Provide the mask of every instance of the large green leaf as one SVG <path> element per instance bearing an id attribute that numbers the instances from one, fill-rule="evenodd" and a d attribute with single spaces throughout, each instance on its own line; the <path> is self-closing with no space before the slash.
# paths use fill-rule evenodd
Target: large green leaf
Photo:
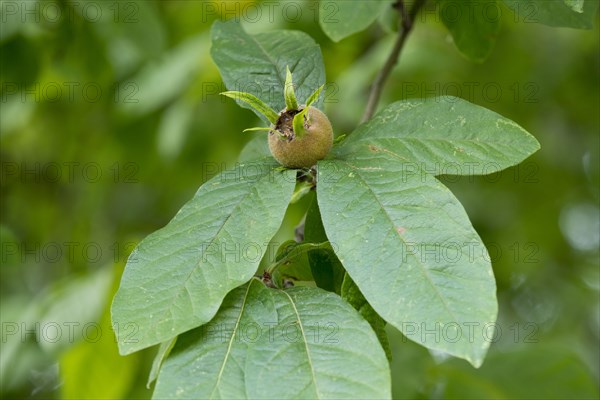
<path id="1" fill-rule="evenodd" d="M 391 398 L 389 365 L 372 329 L 349 305 L 336 295 L 317 288 L 297 287 L 284 290 L 270 289 L 254 278 L 250 283 L 231 292 L 226 298 L 218 314 L 209 324 L 180 336 L 168 359 L 163 363 L 153 398 L 217 398 L 254 399 L 331 398 L 340 399 Z"/>
<path id="2" fill-rule="evenodd" d="M 385 8 L 391 6 L 391 2 L 383 0 L 356 0 L 352 1 L 342 0 L 321 0 L 319 7 L 319 22 L 323 30 L 333 41 L 337 42 L 348 36 L 365 29 L 375 21 Z"/>
<path id="3" fill-rule="evenodd" d="M 434 175 L 452 174 L 457 175 L 489 174 L 517 164 L 540 148 L 536 139 L 514 122 L 491 111 L 455 97 L 436 97 L 437 98 L 400 101 L 389 105 L 368 122 L 358 127 L 342 144 L 337 151 L 340 156 L 359 153 L 364 156 L 384 153 L 402 163 L 404 174 L 420 174 L 425 172 Z"/>
<path id="4" fill-rule="evenodd" d="M 589 0 L 584 2 L 573 0 L 569 1 L 561 0 L 504 0 L 505 4 L 519 16 L 519 21 L 526 23 L 531 23 L 535 22 L 556 27 L 565 27 L 583 29 L 592 29 L 596 20 L 599 2 L 596 0 Z"/>
<path id="5" fill-rule="evenodd" d="M 295 184 L 295 170 L 279 171 L 276 163 L 266 161 L 239 165 L 233 170 L 224 172 L 203 185 L 192 199 L 182 208 L 168 225 L 144 239 L 130 256 L 112 307 L 112 313 L 121 354 L 125 354 L 166 341 L 183 332 L 208 322 L 216 313 L 225 295 L 234 288 L 248 281 L 256 271 L 269 242 L 280 226 Z"/>
<path id="6" fill-rule="evenodd" d="M 290 30 L 269 32 L 252 35 L 247 34 L 239 23 L 231 20 L 224 22 L 216 21 L 211 29 L 212 43 L 211 54 L 221 73 L 222 78 L 228 90 L 246 92 L 257 97 L 278 112 L 285 108 L 284 89 L 286 70 L 288 66 L 294 78 L 296 95 L 300 103 L 304 102 L 316 89 L 325 83 L 325 72 L 319 45 L 309 36 L 303 32 Z M 320 98 L 315 106 L 320 107 L 324 99 Z M 252 109 L 245 103 L 239 103 L 242 107 Z M 264 116 L 255 111 L 259 117 L 268 122 Z"/>
<path id="7" fill-rule="evenodd" d="M 390 324 L 402 331 L 407 337 L 431 349 L 440 350 L 465 359 L 478 367 L 482 362 L 489 344 L 482 332 L 486 323 L 495 323 L 497 310 L 495 281 L 486 249 L 472 226 L 462 206 L 449 190 L 432 176 L 425 173 L 406 174 L 403 163 L 385 151 L 365 155 L 357 154 L 350 160 L 332 160 L 319 162 L 317 196 L 325 230 L 347 272 L 376 312 Z"/>
<path id="8" fill-rule="evenodd" d="M 439 13 L 442 21 L 452 35 L 454 41 L 460 52 L 470 59 L 477 62 L 483 62 L 491 53 L 495 44 L 500 28 L 500 15 L 496 0 L 468 1 L 440 0 L 440 6 Z"/>

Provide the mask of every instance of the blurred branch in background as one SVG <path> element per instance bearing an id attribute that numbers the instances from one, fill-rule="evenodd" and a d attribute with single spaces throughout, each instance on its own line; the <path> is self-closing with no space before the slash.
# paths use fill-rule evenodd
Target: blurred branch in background
<path id="1" fill-rule="evenodd" d="M 371 86 L 368 100 L 365 112 L 362 118 L 361 122 L 366 122 L 372 117 L 376 110 L 384 85 L 394 66 L 398 63 L 401 52 L 408 37 L 412 29 L 416 15 L 426 2 L 426 0 L 417 0 L 408 11 L 403 0 L 398 0 L 392 6 L 399 12 L 400 26 L 397 38 L 393 48 L 386 62 Z"/>

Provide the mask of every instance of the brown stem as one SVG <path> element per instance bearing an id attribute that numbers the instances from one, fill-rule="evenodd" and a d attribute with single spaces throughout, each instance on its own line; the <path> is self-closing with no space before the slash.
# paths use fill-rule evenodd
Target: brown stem
<path id="1" fill-rule="evenodd" d="M 384 66 L 377 76 L 372 84 L 365 112 L 362 118 L 361 123 L 368 121 L 372 117 L 375 112 L 385 83 L 393 68 L 397 63 L 405 42 L 413 27 L 414 20 L 418 12 L 426 2 L 426 0 L 416 0 L 408 13 L 403 0 L 398 0 L 393 6 L 400 12 L 400 18 L 402 22 L 395 44 Z"/>

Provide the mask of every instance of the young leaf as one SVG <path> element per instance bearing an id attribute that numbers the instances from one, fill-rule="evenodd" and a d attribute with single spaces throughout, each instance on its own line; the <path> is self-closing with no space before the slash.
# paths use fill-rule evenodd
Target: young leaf
<path id="1" fill-rule="evenodd" d="M 324 87 L 324 85 L 322 85 L 312 93 L 307 100 L 304 108 L 298 113 L 294 116 L 293 121 L 293 128 L 295 133 L 297 137 L 302 137 L 305 133 L 304 124 L 305 120 L 305 116 L 309 123 L 309 113 L 308 115 L 309 108 L 314 102 L 318 100 L 320 94 Z"/>
<path id="2" fill-rule="evenodd" d="M 251 94 L 242 92 L 229 91 L 221 93 L 221 94 L 236 100 L 242 101 L 251 106 L 253 110 L 259 113 L 268 119 L 272 124 L 276 123 L 279 117 L 277 113 L 266 104 L 259 99 L 255 96 Z"/>
<path id="3" fill-rule="evenodd" d="M 302 247 L 307 243 L 299 243 L 294 240 L 290 240 L 283 243 L 277 251 L 276 260 L 267 270 L 273 271 L 273 281 L 276 282 L 277 286 L 283 288 L 283 280 L 286 278 L 296 281 L 303 281 L 308 282 L 313 280 L 309 264 L 308 265 L 307 255 L 310 250 Z"/>
<path id="4" fill-rule="evenodd" d="M 249 284 L 234 290 L 227 296 L 215 318 L 207 325 L 181 335 L 160 373 L 153 398 L 177 398 L 294 399 L 300 398 L 339 399 L 391 398 L 389 366 L 377 338 L 366 321 L 340 297 L 317 288 L 295 287 L 285 290 L 269 289 L 256 279 L 252 279 Z"/>
<path id="5" fill-rule="evenodd" d="M 368 122 L 360 126 L 340 145 L 335 148 L 339 156 L 352 158 L 358 156 L 365 157 L 384 153 L 403 165 L 403 173 L 419 174 L 423 171 L 433 175 L 472 175 L 489 174 L 517 164 L 538 150 L 540 146 L 536 139 L 514 122 L 491 111 L 455 97 L 440 97 L 427 99 L 401 101 L 391 104 L 377 114 Z"/>
<path id="6" fill-rule="evenodd" d="M 224 172 L 204 184 L 190 201 L 182 208 L 168 225 L 145 238 L 130 256 L 112 306 L 112 318 L 115 325 L 120 353 L 127 354 L 166 341 L 183 332 L 206 323 L 213 317 L 226 294 L 234 288 L 248 281 L 255 272 L 268 243 L 279 228 L 294 188 L 296 171 L 292 170 L 276 171 L 278 164 L 269 160 L 246 164 L 240 164 L 233 170 Z M 250 241 L 263 252 L 254 258 L 242 255 L 239 247 Z"/>
<path id="7" fill-rule="evenodd" d="M 293 80 L 292 75 L 290 71 L 288 66 L 286 66 L 286 78 L 285 83 L 284 94 L 286 106 L 286 110 L 298 110 L 299 106 L 294 92 Z"/>
<path id="8" fill-rule="evenodd" d="M 323 30 L 333 41 L 337 42 L 355 33 L 363 30 L 373 23 L 385 8 L 391 6 L 390 2 L 383 1 L 363 0 L 355 0 L 351 1 L 343 0 L 321 0 L 319 8 L 319 22 Z"/>
<path id="9" fill-rule="evenodd" d="M 293 129 L 296 136 L 296 137 L 300 137 L 304 136 L 306 132 L 304 126 L 305 120 L 305 116 L 307 116 L 307 113 L 309 109 L 310 108 L 306 107 L 305 108 L 295 115 L 294 114 L 293 123 Z"/>
<path id="10" fill-rule="evenodd" d="M 307 108 L 312 105 L 315 101 L 317 101 L 320 95 L 320 94 L 324 88 L 325 85 L 322 85 L 312 93 L 306 101 L 305 107 Z"/>
<path id="11" fill-rule="evenodd" d="M 211 54 L 220 72 L 226 87 L 230 90 L 237 90 L 242 88 L 257 97 L 265 100 L 268 105 L 275 110 L 280 111 L 285 107 L 284 94 L 286 71 L 286 66 L 293 66 L 294 78 L 297 83 L 294 94 L 300 99 L 308 97 L 313 90 L 325 83 L 325 71 L 319 45 L 308 35 L 300 31 L 282 30 L 250 35 L 245 32 L 239 23 L 233 18 L 224 22 L 216 21 L 211 30 L 212 43 Z"/>
<path id="12" fill-rule="evenodd" d="M 497 313 L 496 288 L 488 254 L 461 205 L 451 192 L 432 176 L 424 173 L 406 173 L 401 162 L 384 152 L 350 160 L 329 160 L 318 164 L 317 197 L 325 231 L 344 267 L 371 306 L 382 318 L 405 334 L 408 338 L 429 348 L 438 350 L 466 359 L 475 366 L 480 366 L 490 343 L 485 337 L 484 327 L 495 322 Z M 422 334 L 425 330 L 436 334 Z"/>
<path id="13" fill-rule="evenodd" d="M 244 134 L 246 132 L 265 131 L 270 131 L 274 129 L 270 127 L 254 127 L 252 128 L 248 128 L 243 130 Z"/>
<path id="14" fill-rule="evenodd" d="M 304 242 L 298 243 L 294 241 L 290 241 L 290 243 L 283 243 L 287 246 L 281 250 L 278 254 L 275 262 L 267 268 L 267 271 L 272 271 L 278 268 L 285 268 L 285 266 L 304 256 L 312 251 L 324 249 L 324 250 L 331 249 L 329 242 L 317 243 Z"/>
<path id="15" fill-rule="evenodd" d="M 500 30 L 500 14 L 490 15 L 486 12 L 489 10 L 494 10 L 498 12 L 496 0 L 468 1 L 440 0 L 440 6 L 439 13 L 442 21 L 451 34 L 457 47 L 463 55 L 475 62 L 482 62 L 486 60 L 491 53 L 495 44 L 497 36 Z"/>

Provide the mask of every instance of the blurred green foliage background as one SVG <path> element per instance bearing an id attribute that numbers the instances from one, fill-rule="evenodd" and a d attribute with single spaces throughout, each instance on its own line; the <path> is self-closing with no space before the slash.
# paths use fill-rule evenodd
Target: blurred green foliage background
<path id="1" fill-rule="evenodd" d="M 328 75 L 325 106 L 337 134 L 350 132 L 357 124 L 367 101 L 368 86 L 389 52 L 393 40 L 391 12 L 366 31 L 335 44 L 319 28 L 316 2 L 308 0 L 256 3 L 249 1 L 2 1 L 1 58 L 1 265 L 0 272 L 2 336 L 0 362 L 2 398 L 150 398 L 146 382 L 155 348 L 125 357 L 118 356 L 108 310 L 127 256 L 140 239 L 166 224 L 204 181 L 235 162 L 240 150 L 253 136 L 240 131 L 261 124 L 253 114 L 218 95 L 224 88 L 209 54 L 211 22 L 218 18 L 240 17 L 249 33 L 278 29 L 298 29 L 307 32 L 321 44 Z M 382 104 L 409 97 L 456 95 L 491 109 L 519 123 L 540 140 L 543 149 L 520 166 L 486 177 L 442 178 L 462 202 L 491 253 L 501 308 L 491 350 L 479 371 L 460 361 L 426 351 L 391 329 L 393 393 L 398 398 L 597 398 L 600 372 L 600 253 L 600 153 L 600 49 L 598 25 L 591 31 L 547 27 L 525 22 L 501 6 L 502 30 L 491 58 L 482 64 L 471 63 L 459 54 L 431 5 L 422 14 L 385 91 Z M 302 202 L 290 207 L 278 239 L 290 239 L 306 205 Z"/>

